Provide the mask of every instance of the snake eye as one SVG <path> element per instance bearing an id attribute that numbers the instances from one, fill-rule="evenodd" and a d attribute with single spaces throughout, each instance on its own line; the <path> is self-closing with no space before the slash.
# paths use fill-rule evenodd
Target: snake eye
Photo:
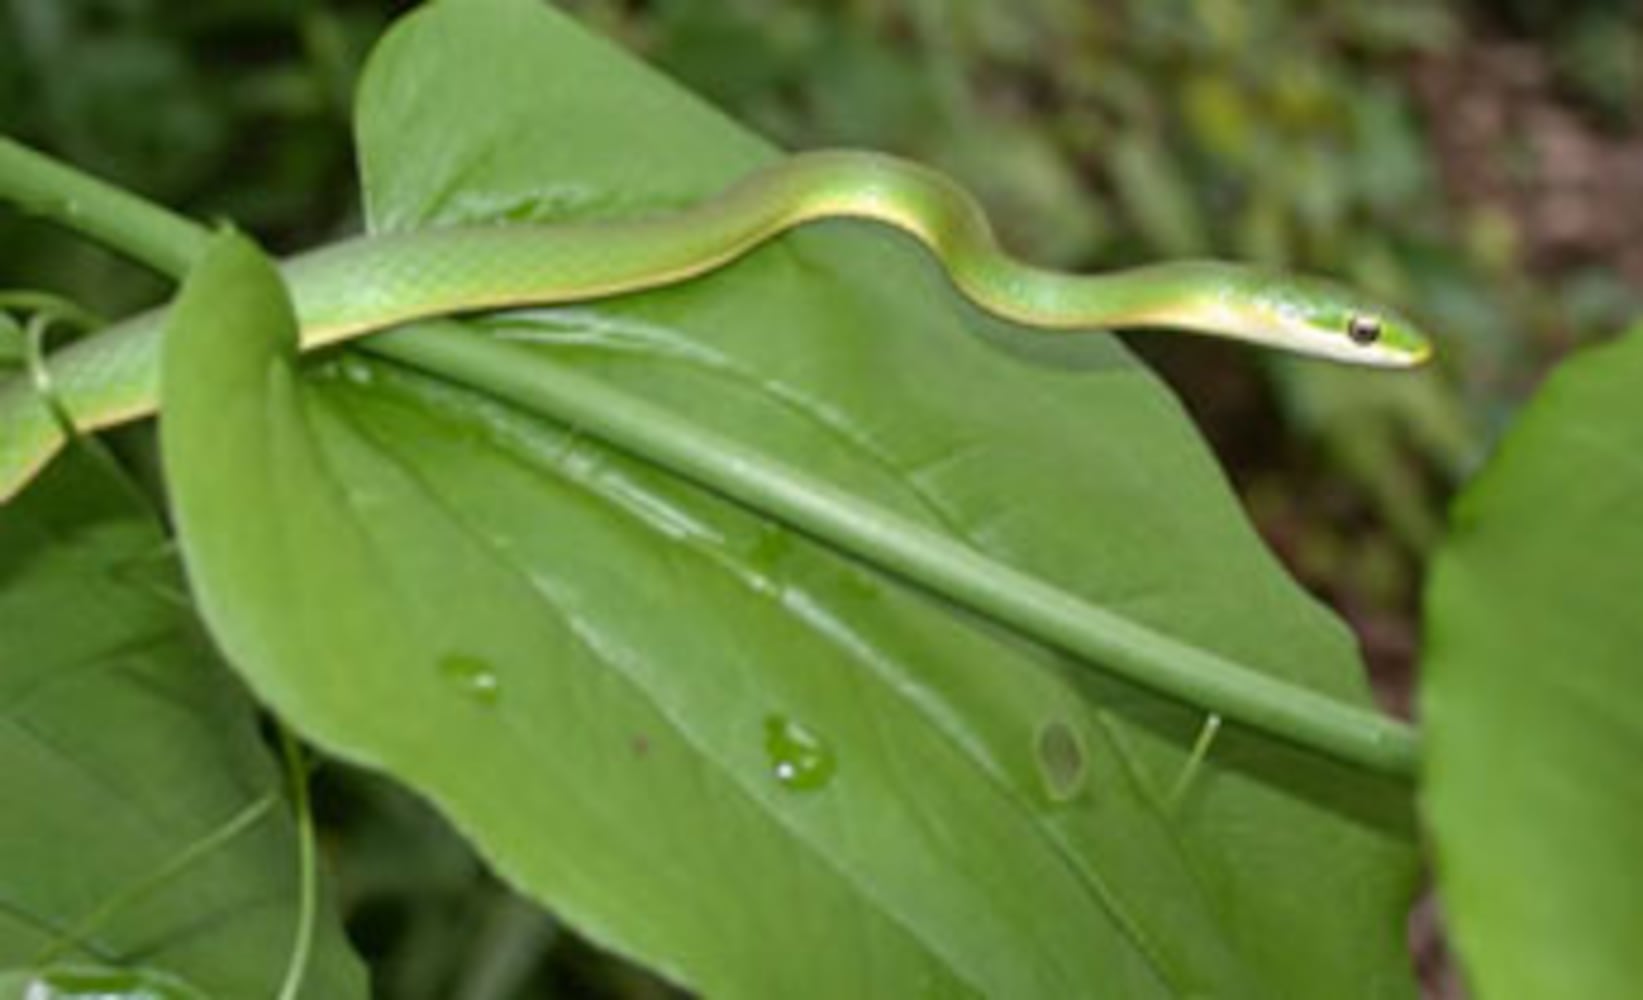
<path id="1" fill-rule="evenodd" d="M 1358 315 L 1350 318 L 1347 327 L 1347 334 L 1354 343 L 1367 346 L 1376 342 L 1381 334 L 1381 323 L 1373 317 Z"/>

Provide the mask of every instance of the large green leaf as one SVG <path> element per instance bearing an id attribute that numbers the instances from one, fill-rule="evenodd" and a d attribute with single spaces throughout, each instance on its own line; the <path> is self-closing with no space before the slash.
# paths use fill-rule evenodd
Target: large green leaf
<path id="1" fill-rule="evenodd" d="M 1429 633 L 1420 699 L 1429 734 L 1422 804 L 1434 838 L 1441 893 L 1472 980 L 1484 998 L 1635 997 L 1643 970 L 1643 884 L 1636 867 L 1643 836 L 1643 716 L 1643 518 L 1643 327 L 1616 344 L 1580 354 L 1552 376 L 1455 509 L 1453 533 L 1440 553 L 1426 599 Z"/>
<path id="2" fill-rule="evenodd" d="M 232 675 L 222 669 L 188 613 L 160 525 L 145 503 L 80 451 L 60 460 L 44 478 L 0 512 L 0 933 L 0 996 L 40 996 L 32 966 L 48 954 L 46 965 L 90 994 L 113 996 L 142 987 L 216 998 L 258 1000 L 274 995 L 291 953 L 297 919 L 297 847 L 279 792 L 280 777 L 259 737 L 251 704 Z M 351 958 L 334 917 L 323 918 L 304 997 L 364 997 L 364 970 Z M 251 825 L 186 866 L 176 862 L 233 820 L 250 817 Z M 57 948 L 61 935 L 81 928 L 89 932 L 77 948 Z"/>
<path id="3" fill-rule="evenodd" d="M 306 734 L 338 754 L 388 770 L 432 798 L 506 876 L 593 935 L 712 995 L 1407 995 L 1402 925 L 1411 875 L 1403 790 L 1243 732 L 1225 732 L 1178 804 L 1168 800 L 1202 720 L 907 591 L 780 527 L 554 425 L 388 363 L 343 356 L 300 374 L 272 275 L 243 244 L 226 243 L 195 282 L 173 330 L 164 379 L 166 458 L 190 571 L 214 631 L 262 695 Z M 956 301 L 929 262 L 883 232 L 841 224 L 797 235 L 703 282 L 605 305 L 504 317 L 482 327 L 612 383 L 1166 631 L 1347 700 L 1368 701 L 1347 634 L 1281 574 L 1242 518 L 1212 461 L 1168 394 L 1108 338 L 1041 338 L 986 320 Z M 775 152 L 700 103 L 531 0 L 448 0 L 412 17 L 379 48 L 363 90 L 358 123 L 370 217 L 380 230 L 474 220 L 633 214 L 696 200 Z"/>

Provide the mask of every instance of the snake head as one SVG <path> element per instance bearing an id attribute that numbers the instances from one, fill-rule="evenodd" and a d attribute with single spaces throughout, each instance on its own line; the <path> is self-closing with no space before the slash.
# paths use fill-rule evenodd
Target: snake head
<path id="1" fill-rule="evenodd" d="M 1406 315 L 1389 304 L 1327 279 L 1286 276 L 1282 281 L 1256 276 L 1243 292 L 1251 322 L 1265 329 L 1273 346 L 1344 363 L 1384 368 L 1413 368 L 1426 363 L 1432 355 L 1431 339 Z"/>
<path id="2" fill-rule="evenodd" d="M 1152 266 L 1134 271 L 1144 292 L 1132 317 L 1139 322 L 1194 331 L 1346 364 L 1387 369 L 1409 369 L 1425 363 L 1432 355 L 1431 341 L 1409 317 L 1391 305 L 1334 281 L 1217 261 L 1185 261 Z"/>

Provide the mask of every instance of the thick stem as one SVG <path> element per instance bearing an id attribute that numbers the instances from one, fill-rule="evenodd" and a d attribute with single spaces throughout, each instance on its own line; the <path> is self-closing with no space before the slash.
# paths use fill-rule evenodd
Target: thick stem
<path id="1" fill-rule="evenodd" d="M 0 200 L 12 202 L 25 211 L 74 230 L 148 267 L 180 280 L 209 237 L 207 229 L 166 209 L 0 136 Z"/>
<path id="2" fill-rule="evenodd" d="M 1375 771 L 1411 777 L 1418 757 L 1413 729 L 1391 718 L 1303 688 L 1154 631 L 1009 566 L 925 526 L 888 511 L 725 438 L 680 423 L 672 414 L 561 366 L 535 352 L 449 325 L 432 324 L 384 333 L 361 342 L 370 351 L 478 389 L 568 425 L 698 483 L 763 515 L 771 516 L 886 572 L 1182 703 Z"/>

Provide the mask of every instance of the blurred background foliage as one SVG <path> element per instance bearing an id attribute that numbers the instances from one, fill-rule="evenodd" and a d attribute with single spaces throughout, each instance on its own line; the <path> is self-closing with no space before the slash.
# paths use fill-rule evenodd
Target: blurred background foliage
<path id="1" fill-rule="evenodd" d="M 1337 275 L 1402 301 L 1440 335 L 1441 364 L 1417 377 L 1379 378 L 1181 338 L 1131 338 L 1176 387 L 1228 467 L 1257 524 L 1298 576 L 1357 627 L 1387 704 L 1401 710 L 1419 634 L 1414 614 L 1424 554 L 1442 528 L 1445 501 L 1551 364 L 1572 348 L 1610 336 L 1643 310 L 1643 14 L 1631 0 L 568 0 L 562 5 L 786 146 L 865 145 L 927 159 L 960 177 L 987 201 L 1008 245 L 1036 261 L 1086 270 L 1173 256 L 1218 254 Z M 347 119 L 352 85 L 372 41 L 410 3 L 367 0 L 0 0 L 0 123 L 6 131 L 200 218 L 232 218 L 280 249 L 294 249 L 358 228 Z M 599 957 L 486 879 L 469 854 L 418 806 L 361 778 L 333 779 L 328 794 L 353 930 L 378 967 L 383 996 L 665 996 L 654 980 Z M 94 249 L 9 214 L 0 218 L 0 288 L 51 288 L 112 316 L 163 294 L 163 286 Z"/>

